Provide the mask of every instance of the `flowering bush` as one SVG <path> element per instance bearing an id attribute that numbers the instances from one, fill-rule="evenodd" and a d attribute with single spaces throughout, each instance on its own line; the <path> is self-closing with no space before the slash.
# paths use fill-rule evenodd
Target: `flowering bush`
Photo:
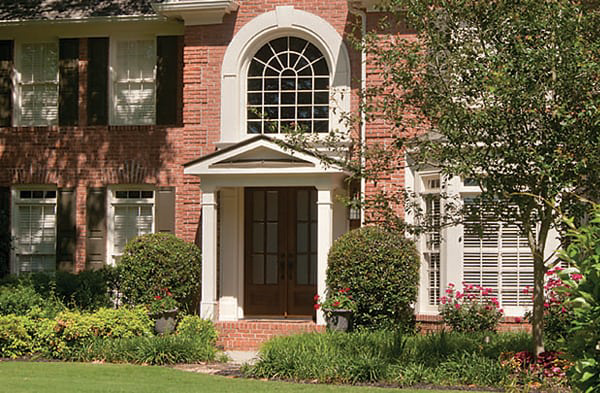
<path id="1" fill-rule="evenodd" d="M 532 353 L 528 351 L 513 353 L 505 353 L 501 355 L 502 364 L 510 368 L 512 372 L 514 384 L 521 385 L 525 385 L 530 388 L 537 389 L 544 388 L 543 391 L 560 386 L 567 386 L 567 381 L 566 372 L 573 365 L 564 356 L 562 352 L 552 351 L 548 351 L 538 354 L 537 360 Z"/>
<path id="2" fill-rule="evenodd" d="M 163 288 L 155 295 L 153 299 L 148 305 L 148 309 L 151 314 L 156 314 L 161 313 L 165 311 L 170 311 L 175 309 L 179 306 L 177 302 L 174 298 L 173 295 L 168 288 Z"/>
<path id="3" fill-rule="evenodd" d="M 573 306 L 567 302 L 569 295 L 568 287 L 565 283 L 559 276 L 564 268 L 558 266 L 551 269 L 546 272 L 546 282 L 544 286 L 544 295 L 545 299 L 544 306 L 544 334 L 548 344 L 553 345 L 559 340 L 567 338 L 573 318 Z M 525 315 L 526 319 L 531 323 L 532 314 L 529 310 Z M 527 286 L 522 292 L 526 294 L 530 293 L 533 294 L 533 290 Z M 581 278 L 580 274 L 573 274 L 572 279 L 578 282 Z"/>
<path id="4" fill-rule="evenodd" d="M 503 315 L 503 311 L 500 307 L 497 298 L 493 296 L 491 288 L 484 288 L 480 286 L 470 285 L 463 282 L 464 291 L 455 290 L 454 283 L 449 283 L 445 296 L 440 297 L 440 314 L 442 315 L 443 321 L 455 331 L 462 332 L 479 332 L 486 331 L 495 332 L 498 324 Z"/>
<path id="5" fill-rule="evenodd" d="M 325 301 L 321 302 L 319 295 L 315 295 L 314 298 L 315 303 L 314 308 L 317 309 L 322 308 L 327 314 L 327 310 L 345 310 L 356 311 L 357 307 L 356 302 L 352 297 L 350 293 L 350 288 L 344 288 L 336 291 L 328 291 L 327 296 Z"/>

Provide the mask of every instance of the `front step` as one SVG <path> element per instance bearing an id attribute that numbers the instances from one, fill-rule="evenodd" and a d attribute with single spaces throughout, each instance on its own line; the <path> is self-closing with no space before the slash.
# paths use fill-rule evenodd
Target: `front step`
<path id="1" fill-rule="evenodd" d="M 217 342 L 217 346 L 226 350 L 257 350 L 261 344 L 276 336 L 282 336 L 300 333 L 315 332 L 325 332 L 325 326 L 318 326 L 313 321 L 307 320 L 242 320 L 238 321 L 217 322 L 215 323 L 219 336 Z"/>

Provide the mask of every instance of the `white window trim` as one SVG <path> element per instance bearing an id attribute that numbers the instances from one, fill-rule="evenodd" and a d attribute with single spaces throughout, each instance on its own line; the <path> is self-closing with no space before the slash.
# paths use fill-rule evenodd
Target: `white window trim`
<path id="1" fill-rule="evenodd" d="M 442 228 L 441 232 L 440 257 L 440 295 L 444 296 L 449 283 L 455 284 L 456 288 L 462 290 L 462 283 L 464 279 L 464 274 L 462 261 L 464 253 L 464 226 L 460 224 Z M 425 236 L 419 236 L 417 243 L 421 257 L 419 293 L 417 303 L 417 313 L 424 315 L 439 315 L 439 306 L 429 305 L 429 283 L 428 266 L 424 255 L 426 251 Z M 449 196 L 456 195 L 460 197 L 461 205 L 465 198 L 478 195 L 482 190 L 477 186 L 464 186 L 462 179 L 458 177 L 447 179 L 442 178 L 440 190 Z M 435 170 L 421 171 L 417 172 L 409 168 L 406 174 L 407 185 L 413 184 L 415 193 L 419 194 L 425 192 L 423 180 L 440 172 Z M 530 310 L 530 306 L 503 306 L 505 315 L 522 317 L 526 311 Z M 407 215 L 407 222 L 414 222 L 414 216 Z M 502 266 L 498 266 L 498 274 L 502 275 Z M 425 207 L 424 201 L 420 200 L 421 208 Z M 444 205 L 442 202 L 441 210 L 442 216 L 444 211 Z"/>
<path id="2" fill-rule="evenodd" d="M 14 41 L 14 61 L 13 84 L 13 93 L 12 91 L 14 105 L 12 113 L 13 120 L 12 124 L 16 126 L 30 127 L 47 126 L 54 126 L 58 125 L 58 105 L 60 97 L 58 97 L 56 109 L 57 111 L 57 116 L 55 120 L 51 122 L 43 124 L 25 125 L 22 124 L 22 94 L 21 83 L 22 75 L 21 71 L 22 67 L 22 60 L 21 56 L 22 52 L 22 45 L 27 44 L 41 44 L 45 43 L 50 44 L 56 44 L 57 48 L 57 63 L 59 63 L 59 43 L 58 39 L 53 39 L 49 40 L 48 38 L 42 39 L 39 38 L 35 39 L 19 39 Z M 56 81 L 57 89 L 59 88 L 60 78 L 60 67 L 57 67 Z"/>
<path id="3" fill-rule="evenodd" d="M 157 45 L 157 35 L 153 34 L 141 34 L 137 35 L 111 35 L 109 38 L 109 60 L 108 81 L 109 125 L 136 126 L 147 126 L 156 124 L 156 109 L 157 77 L 157 64 L 158 60 Z M 156 60 L 154 64 L 154 70 L 153 74 L 154 84 L 154 101 L 155 105 L 154 112 L 154 117 L 151 124 L 145 124 L 118 122 L 116 114 L 117 108 L 117 103 L 114 86 L 116 82 L 117 72 L 117 43 L 121 41 L 134 41 L 137 40 L 153 40 L 154 42 L 155 56 Z"/>
<path id="4" fill-rule="evenodd" d="M 12 248 L 10 254 L 10 273 L 19 275 L 20 271 L 17 261 L 17 244 L 18 228 L 17 224 L 19 221 L 18 209 L 17 208 L 21 200 L 19 193 L 25 190 L 31 190 L 56 191 L 56 197 L 54 200 L 55 211 L 57 214 L 58 204 L 58 190 L 56 186 L 50 185 L 21 185 L 15 186 L 11 189 L 11 230 Z M 54 250 L 56 248 L 56 226 L 55 228 Z M 49 205 L 52 203 L 48 202 L 41 204 Z M 58 221 L 57 219 L 55 225 L 56 225 Z"/>
<path id="5" fill-rule="evenodd" d="M 348 52 L 341 36 L 327 21 L 314 14 L 296 9 L 292 6 L 278 6 L 275 10 L 260 15 L 244 25 L 234 37 L 227 48 L 223 60 L 221 74 L 221 136 L 220 145 L 229 145 L 256 135 L 246 133 L 247 71 L 252 58 L 263 45 L 272 40 L 284 36 L 294 36 L 307 40 L 316 46 L 326 58 L 330 72 L 330 96 L 329 129 L 345 134 L 350 130 L 341 115 L 350 111 L 351 73 Z M 285 137 L 285 134 L 267 134 L 271 137 Z M 325 137 L 326 133 L 318 133 L 314 135 Z"/>
<path id="6" fill-rule="evenodd" d="M 112 186 L 109 186 L 107 192 L 107 216 L 107 231 L 106 254 L 106 264 L 113 267 L 115 263 L 113 256 L 114 246 L 114 227 L 115 205 L 123 204 L 124 205 L 141 205 L 152 204 L 152 226 L 151 233 L 155 233 L 156 227 L 156 194 L 157 190 L 155 187 L 147 185 L 116 185 Z M 116 196 L 115 197 L 117 191 L 129 191 L 131 190 L 150 191 L 154 192 L 152 200 L 148 198 L 125 202 L 118 202 Z"/>

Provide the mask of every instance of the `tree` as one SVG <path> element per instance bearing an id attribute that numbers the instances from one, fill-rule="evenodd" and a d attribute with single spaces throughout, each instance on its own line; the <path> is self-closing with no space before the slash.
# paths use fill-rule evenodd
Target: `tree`
<path id="1" fill-rule="evenodd" d="M 516 223 L 526 237 L 534 259 L 534 289 L 533 330 L 535 353 L 543 352 L 543 284 L 549 261 L 545 248 L 551 228 L 559 225 L 558 211 L 572 215 L 581 215 L 584 209 L 578 198 L 582 196 L 594 201 L 599 200 L 600 168 L 600 16 L 598 3 L 567 0 L 491 0 L 391 0 L 387 5 L 393 10 L 402 10 L 399 18 L 415 29 L 416 37 L 400 33 L 394 34 L 384 46 L 376 33 L 366 40 L 366 49 L 380 71 L 381 83 L 366 89 L 363 105 L 369 120 L 381 119 L 390 125 L 394 136 L 395 158 L 398 151 L 406 152 L 416 167 L 428 165 L 439 168 L 444 175 L 473 179 L 481 186 L 480 201 L 503 221 Z"/>
<path id="2" fill-rule="evenodd" d="M 402 171 L 407 162 L 416 168 L 435 167 L 446 177 L 458 176 L 478 183 L 482 191 L 471 213 L 462 208 L 449 209 L 444 221 L 449 226 L 467 215 L 489 216 L 490 208 L 498 220 L 518 225 L 527 240 L 534 259 L 534 301 L 532 322 L 535 354 L 543 352 L 544 275 L 554 261 L 545 251 L 551 229 L 560 227 L 560 214 L 582 218 L 591 205 L 581 202 L 582 198 L 597 202 L 600 196 L 600 8 L 597 1 L 554 0 L 387 0 L 383 6 L 393 18 L 382 20 L 381 27 L 356 40 L 366 52 L 372 70 L 378 70 L 377 81 L 361 93 L 362 117 L 349 114 L 348 120 L 358 126 L 364 121 L 386 126 L 390 135 L 384 144 L 354 139 L 354 146 L 345 160 L 332 160 L 332 154 L 321 154 L 322 159 L 352 171 L 355 178 L 365 179 L 372 186 L 362 202 L 371 219 L 386 220 L 388 226 L 404 227 L 398 207 L 410 208 L 410 195 L 406 190 L 392 191 L 380 187 L 392 172 Z M 297 149 L 311 149 L 312 140 L 299 132 L 291 133 L 286 143 Z M 339 136 L 332 133 L 322 146 L 339 149 Z M 433 222 L 425 217 L 420 223 Z M 483 206 L 488 212 L 476 211 Z"/>

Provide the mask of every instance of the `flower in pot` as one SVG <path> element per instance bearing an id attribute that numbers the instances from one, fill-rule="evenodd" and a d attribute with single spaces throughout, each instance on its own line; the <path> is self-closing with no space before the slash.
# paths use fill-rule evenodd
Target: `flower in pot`
<path id="1" fill-rule="evenodd" d="M 329 330 L 338 331 L 348 331 L 351 327 L 351 321 L 352 313 L 357 310 L 357 305 L 350 292 L 350 288 L 344 288 L 332 291 L 328 289 L 327 293 L 326 300 L 322 302 L 318 294 L 314 296 L 315 305 L 315 310 L 322 308 L 327 322 L 327 326 Z"/>
<path id="2" fill-rule="evenodd" d="M 178 310 L 178 305 L 172 294 L 168 288 L 161 288 L 151 301 L 147 306 L 149 314 L 155 321 L 155 331 L 160 334 L 173 332 L 176 324 L 176 317 Z"/>

